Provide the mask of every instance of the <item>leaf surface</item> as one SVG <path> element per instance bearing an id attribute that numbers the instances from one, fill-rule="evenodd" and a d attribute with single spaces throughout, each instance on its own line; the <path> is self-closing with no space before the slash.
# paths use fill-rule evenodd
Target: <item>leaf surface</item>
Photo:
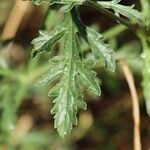
<path id="1" fill-rule="evenodd" d="M 91 66 L 93 63 L 81 59 L 79 53 L 81 52 L 78 39 L 77 38 L 75 26 L 70 15 L 67 15 L 65 22 L 67 22 L 66 27 L 65 35 L 66 41 L 65 39 L 63 54 L 58 56 L 53 57 L 50 61 L 50 68 L 48 72 L 41 78 L 36 82 L 36 85 L 39 86 L 45 85 L 49 83 L 51 84 L 55 79 L 59 77 L 60 81 L 51 89 L 48 95 L 54 98 L 53 103 L 54 103 L 54 107 L 52 108 L 51 113 L 54 114 L 54 120 L 55 118 L 54 126 L 57 130 L 60 136 L 63 138 L 70 134 L 71 130 L 73 129 L 73 125 L 77 125 L 77 118 L 76 116 L 79 109 L 86 109 L 86 104 L 83 100 L 83 91 L 81 87 L 82 85 L 80 81 L 84 81 L 84 84 L 87 89 L 91 92 L 97 95 L 100 95 L 100 88 L 98 84 L 95 79 L 95 72 L 94 75 L 92 70 L 88 67 L 86 66 Z M 47 40 L 47 45 L 51 45 L 51 40 Z M 37 41 L 38 44 L 39 42 L 38 38 L 37 40 L 34 40 L 35 46 Z M 50 47 L 48 46 L 43 48 L 45 48 L 45 50 Z"/>
<path id="2" fill-rule="evenodd" d="M 105 44 L 102 40 L 102 35 L 100 34 L 94 30 L 88 27 L 87 26 L 87 31 L 86 29 L 87 35 L 87 40 L 90 47 L 96 59 L 100 60 L 100 61 L 104 62 L 105 65 L 109 70 L 114 71 L 115 69 L 115 62 L 114 53 L 112 49 L 108 47 L 109 46 Z"/>
<path id="3" fill-rule="evenodd" d="M 107 2 L 105 1 L 101 1 L 97 3 L 99 4 L 105 8 L 114 10 L 115 14 L 118 15 L 120 14 L 130 19 L 135 22 L 140 23 L 143 21 L 143 17 L 141 13 L 134 9 L 133 10 L 134 5 L 130 6 L 125 6 L 118 3 L 122 0 L 115 0 Z"/>
<path id="4" fill-rule="evenodd" d="M 62 38 L 65 33 L 65 28 L 61 27 L 56 27 L 54 30 L 49 33 L 45 31 L 40 31 L 39 34 L 40 34 L 39 37 L 35 38 L 32 42 L 32 43 L 34 46 L 33 51 L 32 49 L 32 54 L 33 58 L 39 53 L 46 51 L 49 52 L 54 44 L 57 42 L 58 42 L 58 40 Z"/>

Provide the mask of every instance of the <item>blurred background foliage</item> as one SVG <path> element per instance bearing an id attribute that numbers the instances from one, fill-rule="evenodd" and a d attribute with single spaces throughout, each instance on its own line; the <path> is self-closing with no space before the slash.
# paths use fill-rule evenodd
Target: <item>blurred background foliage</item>
<path id="1" fill-rule="evenodd" d="M 98 97 L 85 93 L 86 101 L 88 105 L 88 111 L 81 111 L 78 115 L 79 119 L 79 123 L 69 138 L 64 141 L 58 137 L 57 133 L 53 127 L 53 116 L 49 113 L 52 106 L 51 99 L 47 96 L 47 92 L 52 87 L 34 87 L 34 83 L 42 74 L 48 70 L 49 61 L 48 60 L 51 55 L 57 54 L 58 48 L 62 48 L 61 43 L 54 47 L 53 53 L 49 54 L 44 53 L 32 60 L 30 56 L 31 50 L 31 40 L 37 36 L 39 29 L 51 30 L 55 26 L 61 23 L 63 15 L 56 11 L 57 6 L 51 6 L 50 11 L 46 11 L 49 7 L 45 4 L 39 7 L 27 2 L 16 0 L 0 0 L 0 39 L 2 39 L 0 43 L 0 150 L 81 150 L 128 150 L 132 149 L 133 140 L 132 135 L 133 126 L 132 115 L 131 98 L 128 86 L 119 65 L 118 64 L 115 74 L 98 67 L 94 68 L 97 72 L 99 77 L 101 78 L 102 96 Z M 125 60 L 128 64 L 133 72 L 140 102 L 141 116 L 141 127 L 142 143 L 143 149 L 147 150 L 150 146 L 150 120 L 146 112 L 142 87 L 142 76 L 143 62 L 141 57 L 142 47 L 140 40 L 131 32 L 115 21 L 90 8 L 80 7 L 79 10 L 84 23 L 104 33 L 104 38 L 116 52 L 116 58 Z M 82 45 L 82 49 L 87 57 L 92 57 L 87 46 L 83 41 Z M 136 8 L 141 9 L 141 7 L 138 0 L 132 1 L 127 1 L 123 0 L 123 4 L 128 5 L 132 3 L 136 3 Z M 17 29 L 13 29 L 14 23 Z M 22 18 L 20 16 L 22 12 Z"/>

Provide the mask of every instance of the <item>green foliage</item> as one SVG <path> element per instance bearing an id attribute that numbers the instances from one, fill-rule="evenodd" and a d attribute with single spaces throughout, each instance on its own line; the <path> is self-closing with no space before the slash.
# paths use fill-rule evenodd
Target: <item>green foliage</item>
<path id="1" fill-rule="evenodd" d="M 35 57 L 38 53 L 44 52 L 42 51 L 47 51 L 49 52 L 54 44 L 64 35 L 65 31 L 66 30 L 62 27 L 56 27 L 56 29 L 49 33 L 45 32 L 47 31 L 42 31 L 38 32 L 40 33 L 40 36 L 32 41 L 32 44 L 34 45 L 33 56 L 31 57 Z"/>
<path id="2" fill-rule="evenodd" d="M 35 104 L 38 105 L 38 95 L 46 93 L 53 101 L 51 112 L 54 116 L 54 126 L 57 130 L 60 136 L 64 138 L 70 134 L 74 126 L 78 124 L 77 116 L 80 109 L 86 110 L 87 108 L 86 99 L 84 95 L 85 91 L 90 95 L 97 97 L 101 95 L 100 83 L 98 77 L 102 77 L 103 86 L 110 90 L 114 93 L 121 89 L 118 79 L 118 72 L 114 73 L 116 67 L 115 64 L 115 60 L 125 60 L 131 68 L 134 73 L 139 74 L 143 73 L 143 92 L 146 102 L 147 113 L 150 115 L 150 40 L 149 36 L 150 22 L 150 4 L 149 0 L 141 0 L 142 11 L 140 12 L 134 9 L 133 6 L 127 6 L 120 4 L 121 0 L 104 1 L 78 0 L 30 0 L 39 5 L 43 2 L 47 2 L 48 5 L 59 4 L 49 8 L 46 13 L 44 31 L 43 29 L 39 31 L 39 36 L 32 41 L 33 48 L 32 53 L 33 60 L 28 60 L 28 64 L 18 65 L 14 65 L 4 51 L 4 43 L 0 43 L 0 148 L 4 145 L 5 149 L 35 150 L 48 149 L 62 149 L 64 146 L 63 140 L 59 140 L 57 136 L 53 135 L 53 128 L 44 132 L 28 132 L 21 136 L 15 132 L 20 118 L 20 105 L 27 99 L 34 100 L 35 95 Z M 92 27 L 84 25 L 80 17 L 78 9 L 79 5 L 89 6 L 96 9 L 102 13 L 118 21 L 121 19 L 124 20 L 116 23 L 122 23 L 126 25 L 117 25 L 102 33 Z M 129 27 L 133 27 L 135 34 L 141 39 L 133 39 L 136 41 L 126 41 L 121 43 L 122 39 L 118 39 L 127 36 L 126 31 Z M 104 116 L 109 120 L 108 114 L 111 116 L 118 115 L 118 111 L 111 110 L 111 107 L 108 111 L 102 110 L 102 113 L 98 119 Z M 75 139 L 81 138 L 86 131 L 81 128 L 78 132 L 82 131 Z M 103 127 L 98 127 L 100 132 L 106 136 L 108 128 L 104 134 Z M 48 104 L 48 98 L 42 96 L 41 100 L 46 99 Z M 106 143 L 103 147 L 111 149 Z M 141 58 L 141 49 L 143 46 L 143 53 Z M 99 67 L 106 67 L 106 71 Z M 48 58 L 50 62 L 46 62 Z M 34 117 L 34 113 L 30 116 Z M 120 112 L 122 109 L 118 108 Z M 141 40 L 143 45 L 141 46 Z"/>
<path id="3" fill-rule="evenodd" d="M 0 113 L 0 144 L 2 144 L 6 145 L 6 149 L 15 149 L 15 145 L 12 144 L 12 136 L 16 127 L 16 125 L 18 121 L 18 111 L 26 95 L 30 96 L 31 93 L 33 93 L 33 89 L 32 84 L 33 84 L 33 80 L 35 81 L 39 75 L 40 74 L 44 72 L 46 70 L 44 66 L 40 67 L 39 65 L 37 69 L 37 62 L 35 61 L 30 63 L 25 67 L 24 65 L 23 69 L 12 69 L 10 65 L 8 63 L 6 68 L 4 64 L 0 65 Z M 24 137 L 18 140 L 20 140 L 19 144 L 23 144 L 20 149 L 23 149 L 24 144 L 22 143 L 24 139 Z M 4 60 L 6 61 L 6 56 L 2 55 Z M 35 136 L 31 139 L 34 140 Z M 35 141 L 35 145 L 37 145 L 37 141 L 36 143 Z M 43 145 L 39 143 L 38 143 L 39 145 Z M 1 50 L 0 57 L 2 52 Z M 25 135 L 28 136 L 28 135 L 29 134 Z M 33 75 L 34 72 L 34 77 Z"/>
<path id="4" fill-rule="evenodd" d="M 115 61 L 113 51 L 111 48 L 102 41 L 102 37 L 103 37 L 102 35 L 98 33 L 94 30 L 88 27 L 87 26 L 86 32 L 87 30 L 87 40 L 90 47 L 96 59 L 103 62 L 107 68 L 111 71 L 114 71 L 115 69 Z"/>
<path id="5" fill-rule="evenodd" d="M 140 23 L 139 24 L 143 21 L 143 17 L 141 13 L 134 9 L 133 10 L 134 5 L 130 6 L 126 6 L 119 4 L 118 3 L 122 0 L 114 0 L 112 1 L 107 2 L 103 1 L 97 2 L 105 8 L 114 10 L 115 13 L 118 17 L 120 14 L 130 19 L 136 23 Z"/>
<path id="6" fill-rule="evenodd" d="M 36 82 L 35 86 L 42 86 L 50 83 L 51 85 L 55 84 L 53 88 L 50 91 L 48 95 L 54 98 L 54 106 L 51 112 L 54 116 L 55 121 L 54 125 L 57 129 L 61 137 L 65 138 L 72 131 L 73 125 L 77 125 L 77 120 L 76 116 L 79 108 L 86 109 L 86 105 L 83 99 L 83 91 L 85 87 L 89 92 L 97 95 L 101 94 L 100 88 L 97 81 L 96 77 L 96 73 L 91 69 L 92 66 L 87 63 L 91 60 L 83 57 L 83 53 L 80 47 L 80 35 L 85 41 L 91 50 L 94 57 L 94 64 L 97 63 L 102 64 L 111 71 L 115 71 L 115 64 L 114 53 L 110 46 L 105 43 L 103 39 L 103 35 L 99 33 L 93 29 L 84 25 L 81 20 L 75 7 L 75 5 L 87 5 L 91 4 L 92 7 L 97 9 L 101 11 L 105 10 L 105 13 L 113 17 L 116 15 L 116 17 L 120 18 L 120 15 L 127 17 L 133 24 L 137 23 L 141 26 L 144 21 L 143 18 L 143 14 L 132 8 L 135 6 L 126 6 L 119 4 L 120 0 L 92 2 L 92 1 L 82 1 L 73 0 L 75 1 L 63 0 L 30 0 L 36 4 L 40 4 L 43 2 L 47 2 L 51 4 L 55 3 L 64 4 L 61 8 L 61 12 L 65 14 L 65 21 L 62 25 L 55 28 L 49 32 L 44 31 L 40 31 L 40 35 L 35 39 L 31 42 L 34 46 L 33 51 L 33 57 L 42 52 L 46 51 L 50 52 L 55 43 L 62 39 L 63 39 L 64 43 L 63 51 L 61 51 L 58 55 L 51 58 L 50 61 L 50 67 L 48 72 Z M 115 13 L 114 15 L 110 12 L 106 10 L 112 9 Z M 148 86 L 144 84 L 146 90 Z M 150 95 L 145 94 L 147 98 Z M 147 60 L 146 63 L 150 64 Z M 126 21 L 122 21 L 126 23 L 127 25 Z"/>
<path id="7" fill-rule="evenodd" d="M 80 84 L 79 84 L 82 80 L 84 85 L 84 86 L 88 88 L 89 91 L 97 95 L 101 94 L 100 93 L 100 89 L 98 84 L 96 83 L 95 78 L 95 73 L 87 66 L 85 66 L 84 60 L 81 59 L 79 54 L 81 53 L 80 47 L 75 28 L 75 26 L 69 14 L 67 14 L 67 23 L 66 30 L 64 38 L 65 36 L 64 50 L 62 55 L 56 56 L 51 59 L 50 60 L 50 67 L 49 72 L 36 82 L 36 85 L 44 85 L 48 83 L 50 83 L 59 76 L 61 76 L 60 81 L 49 93 L 49 96 L 56 97 L 54 100 L 55 105 L 54 106 L 52 110 L 52 114 L 55 114 L 54 119 L 55 117 L 55 125 L 54 125 L 57 129 L 61 137 L 64 137 L 70 133 L 73 127 L 73 125 L 77 125 L 77 120 L 76 115 L 78 111 L 79 108 L 86 109 L 86 105 L 84 101 L 83 100 L 82 88 Z M 37 41 L 37 45 L 39 44 Z"/>
<path id="8" fill-rule="evenodd" d="M 71 9 L 70 5 L 74 4 L 72 5 L 77 4 L 81 4 L 85 1 L 83 0 L 71 0 L 73 1 L 67 0 L 29 0 L 31 1 L 38 5 L 44 2 L 46 2 L 52 5 L 53 4 L 57 3 L 58 4 L 63 4 L 68 5 L 67 8 L 69 5 L 70 10 Z M 69 10 L 68 7 L 67 9 Z"/>
<path id="9" fill-rule="evenodd" d="M 150 116 L 150 35 L 150 0 L 141 0 L 142 8 L 141 13 L 132 6 L 127 6 L 120 4 L 121 0 L 104 1 L 78 0 L 29 0 L 40 6 L 45 1 L 48 5 L 57 4 L 47 10 L 43 29 L 39 31 L 39 36 L 32 41 L 33 48 L 32 53 L 33 60 L 28 58 L 28 62 L 20 66 L 18 64 L 14 65 L 8 55 L 7 48 L 4 47 L 5 43 L 0 42 L 0 147 L 4 145 L 4 149 L 36 150 L 47 149 L 71 149 L 64 146 L 63 140 L 58 139 L 53 133 L 53 128 L 49 127 L 47 131 L 44 123 L 43 131 L 39 132 L 31 131 L 25 131 L 25 134 L 15 132 L 22 116 L 20 113 L 20 106 L 24 105 L 24 99 L 32 100 L 32 105 L 36 105 L 37 109 L 43 109 L 44 99 L 48 105 L 48 98 L 42 95 L 47 94 L 53 101 L 51 112 L 54 116 L 54 126 L 57 130 L 60 136 L 64 138 L 70 134 L 74 126 L 78 124 L 77 116 L 80 109 L 87 110 L 86 98 L 89 96 L 84 96 L 85 90 L 90 96 L 97 97 L 101 95 L 100 81 L 97 77 L 102 77 L 103 87 L 117 95 L 120 88 L 120 75 L 117 70 L 115 74 L 115 62 L 123 59 L 129 66 L 136 75 L 143 75 L 143 81 L 142 83 L 147 111 Z M 86 26 L 82 21 L 79 14 L 78 5 L 89 6 L 116 20 L 118 24 L 102 33 L 92 27 Z M 118 104 L 105 110 L 98 110 L 103 113 L 98 113 L 98 122 L 105 120 L 109 120 L 112 116 L 119 116 L 118 110 L 116 111 Z M 82 127 L 89 128 L 92 121 L 86 126 L 82 116 L 80 122 L 82 122 L 75 132 L 75 139 L 76 141 L 88 131 Z M 109 138 L 110 136 L 107 126 L 100 125 L 96 130 L 96 134 L 101 140 L 106 139 L 106 134 Z M 40 112 L 40 117 L 36 112 L 30 115 L 36 125 L 36 119 L 45 116 L 45 113 Z M 99 149 L 112 149 L 112 146 L 107 143 Z M 127 33 L 128 27 L 134 28 L 133 33 Z M 130 34 L 134 34 L 141 39 L 134 38 L 133 41 Z M 127 35 L 131 38 L 129 42 L 125 39 Z M 72 142 L 74 138 L 74 133 L 72 138 L 67 139 Z M 25 113 L 31 110 L 26 107 Z M 44 97 L 40 97 L 40 107 L 39 105 L 39 95 Z M 39 130 L 40 123 L 35 130 Z M 93 118 L 86 115 L 85 119 L 89 118 Z M 123 110 L 120 106 L 119 113 Z M 143 52 L 141 56 L 141 48 L 143 48 Z M 101 133 L 98 136 L 97 131 Z M 96 118 L 93 122 L 97 122 Z M 34 126 L 31 130 L 35 129 Z M 2 24 L 0 18 L 0 24 Z M 2 4 L 3 9 L 5 9 Z M 125 103 L 125 108 L 127 107 Z"/>

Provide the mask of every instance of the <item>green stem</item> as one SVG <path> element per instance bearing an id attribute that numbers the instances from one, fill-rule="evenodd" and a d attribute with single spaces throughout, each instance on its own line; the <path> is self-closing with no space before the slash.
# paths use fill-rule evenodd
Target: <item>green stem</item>
<path id="1" fill-rule="evenodd" d="M 127 27 L 121 24 L 120 26 L 120 24 L 115 26 L 103 33 L 103 40 L 106 40 L 114 37 L 118 35 L 122 32 L 126 30 L 127 28 Z"/>
<path id="2" fill-rule="evenodd" d="M 140 0 L 142 8 L 142 11 L 147 13 L 149 11 L 150 7 L 150 1 L 148 0 Z"/>

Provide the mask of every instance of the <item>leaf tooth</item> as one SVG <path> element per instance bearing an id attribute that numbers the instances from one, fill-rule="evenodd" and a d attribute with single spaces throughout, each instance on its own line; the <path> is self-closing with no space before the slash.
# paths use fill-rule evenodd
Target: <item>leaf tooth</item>
<path id="1" fill-rule="evenodd" d="M 57 97 L 58 93 L 59 95 L 60 85 L 58 84 L 55 86 L 49 91 L 48 96 L 51 97 Z"/>
<path id="2" fill-rule="evenodd" d="M 87 109 L 87 105 L 84 101 L 84 100 L 81 99 L 75 102 L 77 103 L 75 105 L 79 108 L 86 110 Z"/>

